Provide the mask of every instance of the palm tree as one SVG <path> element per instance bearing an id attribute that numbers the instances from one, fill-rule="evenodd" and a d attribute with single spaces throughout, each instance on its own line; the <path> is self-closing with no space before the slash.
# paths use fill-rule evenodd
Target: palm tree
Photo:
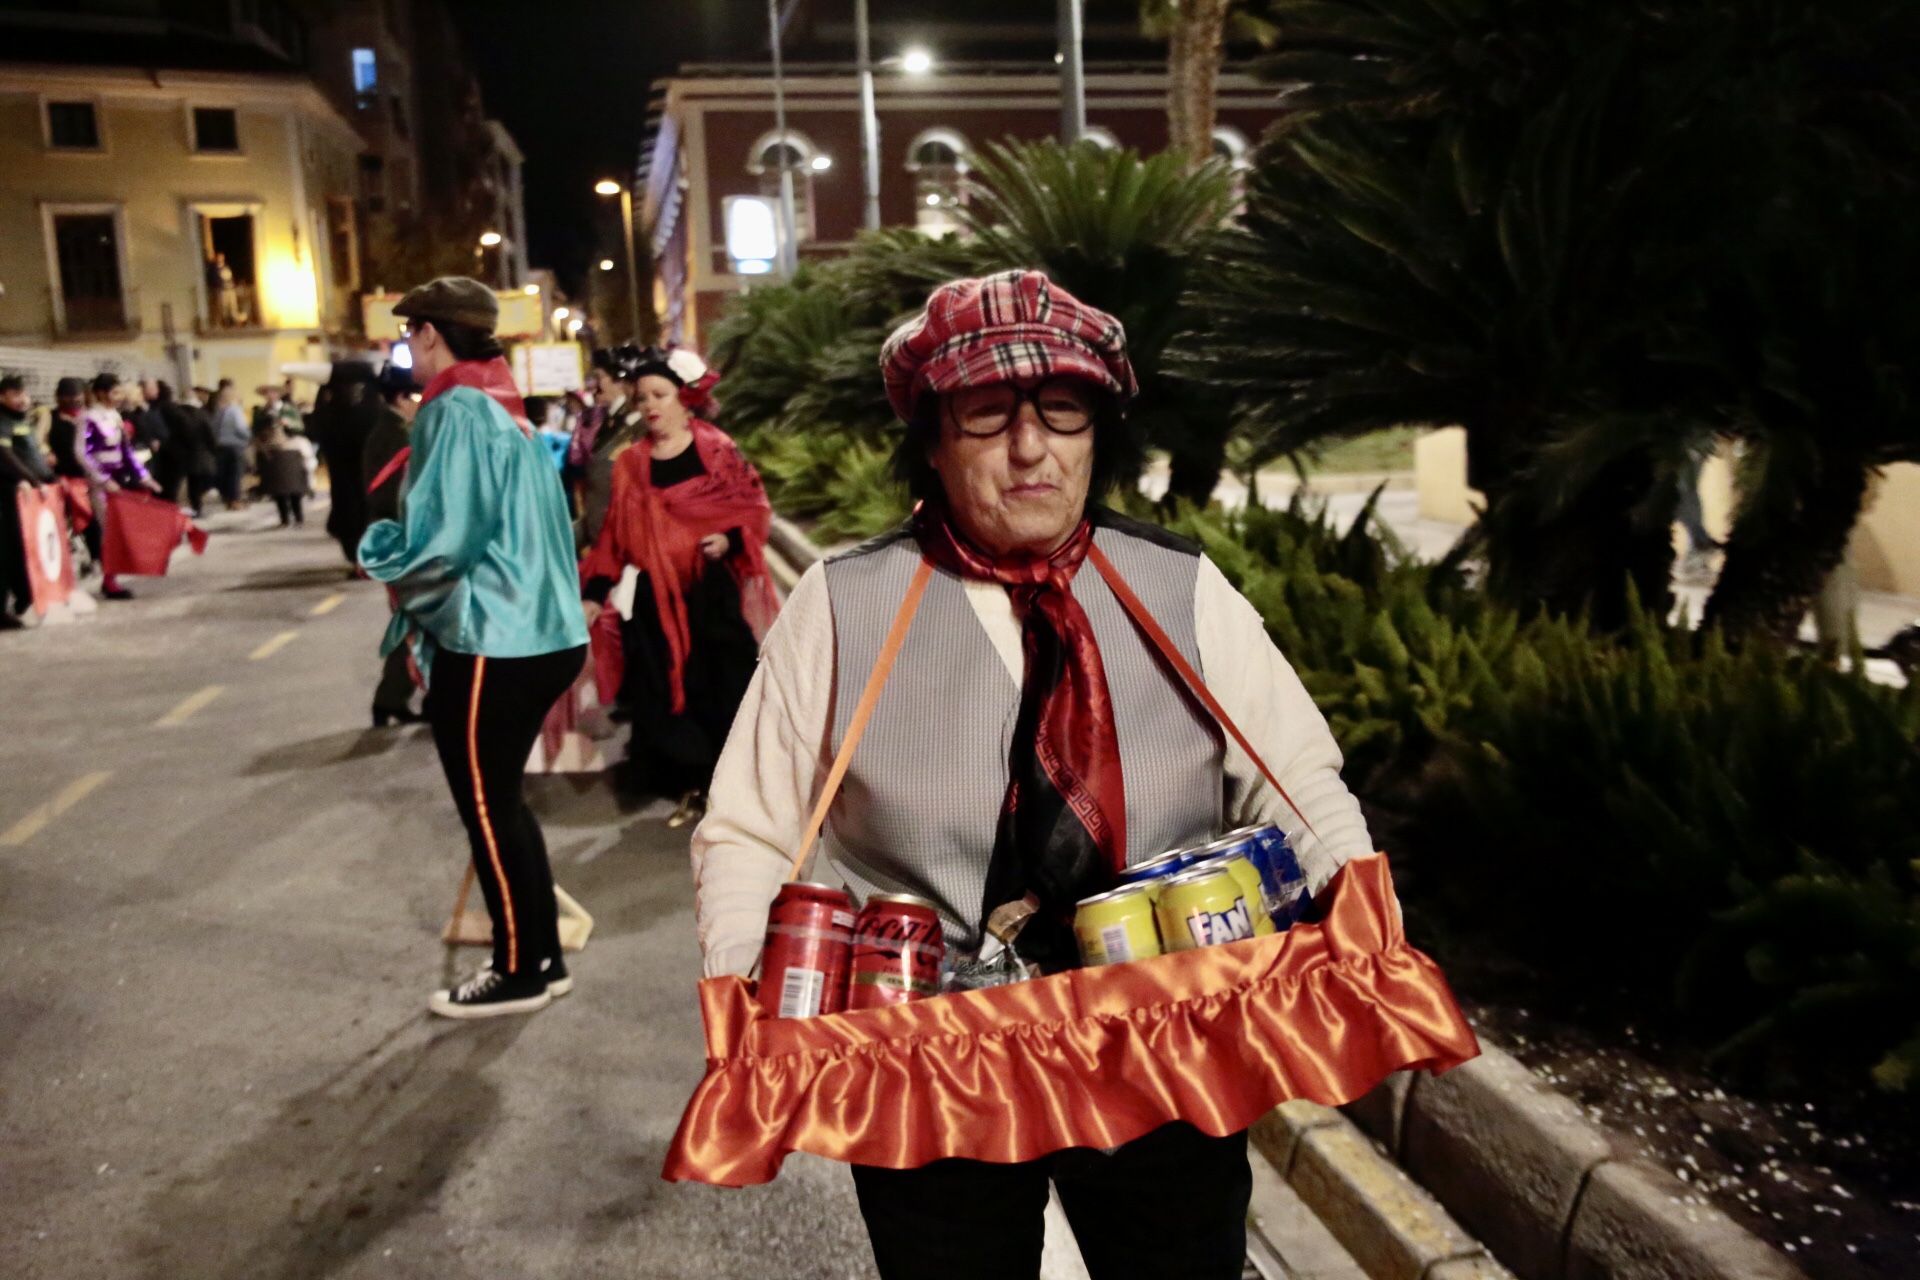
<path id="1" fill-rule="evenodd" d="M 1210 388 L 1173 378 L 1165 368 L 1164 352 L 1184 323 L 1181 298 L 1198 289 L 1209 251 L 1220 236 L 1233 202 L 1231 175 L 1215 161 L 1193 170 L 1171 153 L 1142 160 L 1136 153 L 1082 144 L 1066 149 L 1052 142 L 991 145 L 977 160 L 963 221 L 985 254 L 1001 265 L 1040 268 L 1076 296 L 1120 318 L 1143 390 L 1130 415 L 1148 443 L 1168 451 L 1174 467 L 1168 495 L 1205 503 L 1217 483 L 1232 425 L 1225 403 Z"/>
<path id="2" fill-rule="evenodd" d="M 1148 34 L 1168 39 L 1168 96 L 1169 150 L 1195 168 L 1212 158 L 1217 84 L 1227 38 L 1267 41 L 1275 28 L 1260 12 L 1261 0 L 1140 0 L 1142 25 Z"/>
<path id="3" fill-rule="evenodd" d="M 1813 375 L 1813 316 L 1831 319 L 1868 351 L 1895 351 L 1861 290 L 1878 259 L 1888 289 L 1908 257 L 1890 245 L 1850 273 L 1822 260 L 1831 230 L 1800 214 L 1880 183 L 1911 189 L 1915 88 L 1898 70 L 1915 24 L 1892 0 L 1839 0 L 1839 7 L 1717 0 L 1675 6 L 1583 0 L 1548 6 L 1480 0 L 1274 0 L 1284 37 L 1265 74 L 1303 86 L 1288 98 L 1295 110 L 1262 149 L 1243 234 L 1231 239 L 1184 364 L 1236 390 L 1260 424 L 1253 442 L 1268 455 L 1397 422 L 1465 425 L 1472 482 L 1488 496 L 1483 522 L 1493 589 L 1512 601 L 1621 621 L 1628 580 L 1651 605 L 1665 600 L 1672 463 L 1705 432 L 1767 439 L 1777 499 L 1747 504 L 1750 516 L 1821 506 L 1840 533 L 1821 527 L 1822 553 L 1788 573 L 1778 559 L 1797 553 L 1780 534 L 1736 533 L 1727 589 L 1754 599 L 1714 610 L 1729 625 L 1767 625 L 1769 595 L 1788 613 L 1844 542 L 1866 468 L 1894 454 L 1900 431 L 1884 410 L 1856 431 L 1804 410 L 1822 385 Z M 1810 258 L 1788 273 L 1760 269 L 1795 244 Z M 1785 280 L 1826 282 L 1826 301 L 1783 292 Z M 1869 383 L 1889 368 L 1838 364 Z M 1907 403 L 1902 372 L 1881 408 Z"/>

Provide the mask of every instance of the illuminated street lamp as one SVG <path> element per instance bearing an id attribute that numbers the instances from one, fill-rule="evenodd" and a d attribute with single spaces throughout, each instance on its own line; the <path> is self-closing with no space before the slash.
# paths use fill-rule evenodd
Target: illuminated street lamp
<path id="1" fill-rule="evenodd" d="M 583 321 L 577 317 L 568 322 L 568 332 L 577 335 L 583 327 Z"/>
<path id="2" fill-rule="evenodd" d="M 479 239 L 480 246 L 484 248 L 491 248 L 499 246 L 503 240 L 502 235 L 496 231 L 490 231 L 483 232 Z"/>
<path id="3" fill-rule="evenodd" d="M 816 172 L 825 172 L 831 168 L 833 162 L 830 156 L 823 154 L 817 154 L 809 161 L 809 167 Z"/>
<path id="4" fill-rule="evenodd" d="M 610 178 L 604 178 L 595 183 L 595 194 L 603 197 L 620 196 L 622 223 L 627 272 L 627 280 L 630 302 L 631 340 L 638 343 L 641 332 L 640 304 L 634 238 L 632 191 L 630 185 Z M 600 266 L 603 271 L 612 270 L 613 261 L 602 259 Z"/>
<path id="5" fill-rule="evenodd" d="M 902 69 L 909 75 L 922 75 L 927 73 L 933 68 L 933 59 L 931 54 L 923 48 L 910 48 L 903 53 L 901 60 Z"/>
<path id="6" fill-rule="evenodd" d="M 537 283 L 528 283 L 523 286 L 522 291 L 526 296 L 538 296 L 542 290 Z"/>
<path id="7" fill-rule="evenodd" d="M 553 314 L 554 320 L 564 320 L 571 315 L 570 308 L 563 306 L 554 309 Z"/>

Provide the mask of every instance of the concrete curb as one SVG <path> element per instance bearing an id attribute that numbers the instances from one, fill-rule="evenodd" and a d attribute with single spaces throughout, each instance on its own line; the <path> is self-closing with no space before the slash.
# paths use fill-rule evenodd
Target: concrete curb
<path id="1" fill-rule="evenodd" d="M 1422 1188 L 1383 1155 L 1357 1127 L 1337 1111 L 1305 1100 L 1286 1103 L 1252 1126 L 1251 1142 L 1371 1280 L 1513 1280 L 1512 1276 Z M 1255 1205 L 1255 1225 L 1261 1221 L 1260 1205 Z"/>
<path id="2" fill-rule="evenodd" d="M 1439 1077 L 1400 1073 L 1345 1110 L 1522 1280 L 1807 1280 L 1799 1268 L 1664 1171 L 1627 1153 L 1627 1147 L 1505 1052 L 1483 1044 L 1482 1056 Z"/>

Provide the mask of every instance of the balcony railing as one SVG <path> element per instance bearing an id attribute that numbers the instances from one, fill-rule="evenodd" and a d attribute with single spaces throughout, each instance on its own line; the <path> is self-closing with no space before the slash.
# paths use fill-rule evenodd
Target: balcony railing
<path id="1" fill-rule="evenodd" d="M 244 330 L 256 330 L 263 327 L 256 287 L 251 284 L 238 283 L 210 291 L 198 320 L 198 330 L 203 333 Z"/>

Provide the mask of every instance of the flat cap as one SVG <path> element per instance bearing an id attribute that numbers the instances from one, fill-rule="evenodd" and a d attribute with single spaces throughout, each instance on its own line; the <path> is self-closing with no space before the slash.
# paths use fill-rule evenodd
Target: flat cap
<path id="1" fill-rule="evenodd" d="M 407 292 L 394 307 L 395 315 L 411 319 L 438 320 L 465 325 L 491 333 L 496 328 L 499 316 L 499 302 L 492 289 L 484 283 L 468 277 L 442 276 Z"/>
<path id="2" fill-rule="evenodd" d="M 881 365 L 889 401 L 902 421 L 911 421 L 921 394 L 1008 382 L 1030 377 L 1079 376 L 1102 386 L 1125 400 L 1137 394 L 1138 384 L 1126 354 L 1124 328 L 1116 317 L 1083 303 L 1036 270 L 1009 270 L 985 277 L 952 281 L 933 291 L 922 314 L 895 331 L 882 348 Z"/>

